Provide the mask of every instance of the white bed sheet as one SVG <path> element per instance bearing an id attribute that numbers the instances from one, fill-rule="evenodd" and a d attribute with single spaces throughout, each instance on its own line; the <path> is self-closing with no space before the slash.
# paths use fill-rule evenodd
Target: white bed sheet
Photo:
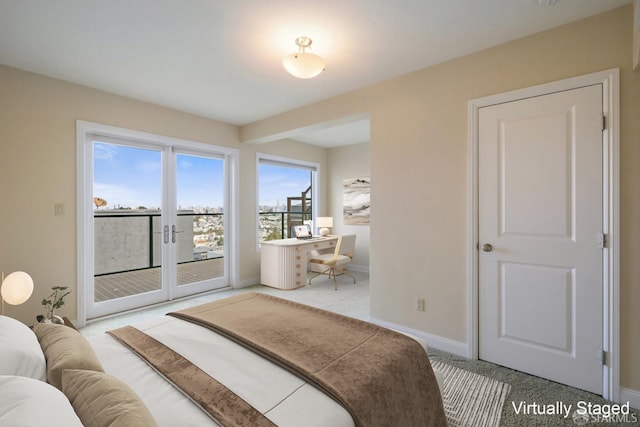
<path id="1" fill-rule="evenodd" d="M 278 426 L 321 426 L 350 427 L 355 424 L 346 409 L 317 389 L 295 375 L 233 342 L 207 329 L 176 318 L 166 317 L 135 326 L 139 329 L 170 347 L 195 364 L 257 409 Z M 197 427 L 218 425 L 213 420 L 185 395 L 174 387 L 141 359 L 108 334 L 102 334 L 88 338 L 106 372 L 124 381 L 141 397 L 160 426 L 190 426 Z"/>

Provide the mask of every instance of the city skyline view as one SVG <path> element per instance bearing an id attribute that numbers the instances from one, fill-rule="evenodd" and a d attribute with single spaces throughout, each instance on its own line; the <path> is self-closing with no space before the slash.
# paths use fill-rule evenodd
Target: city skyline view
<path id="1" fill-rule="evenodd" d="M 265 164 L 259 164 L 260 184 L 259 191 L 259 206 L 281 207 L 284 203 L 286 207 L 287 197 L 298 197 L 311 185 L 311 171 L 303 169 Z"/>
<path id="2" fill-rule="evenodd" d="M 107 204 L 101 209 L 137 209 L 141 207 L 148 209 L 159 209 L 162 202 L 162 151 L 94 141 L 94 169 L 93 192 L 94 196 L 105 200 Z M 223 206 L 224 160 L 216 158 L 183 154 L 176 154 L 176 176 L 177 208 L 182 209 L 215 208 Z M 310 170 L 262 164 L 259 167 L 259 193 L 260 197 L 259 206 L 279 207 L 286 203 L 287 197 L 297 197 L 310 186 Z"/>

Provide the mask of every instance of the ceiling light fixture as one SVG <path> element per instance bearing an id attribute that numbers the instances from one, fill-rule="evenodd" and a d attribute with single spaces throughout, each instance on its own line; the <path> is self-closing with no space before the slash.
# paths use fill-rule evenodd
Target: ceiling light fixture
<path id="1" fill-rule="evenodd" d="M 306 51 L 306 49 L 310 48 L 312 41 L 309 37 L 299 37 L 294 41 L 299 48 L 299 51 L 286 56 L 283 58 L 282 63 L 284 67 L 289 73 L 298 78 L 306 79 L 315 77 L 325 70 L 325 62 L 320 56 Z"/>

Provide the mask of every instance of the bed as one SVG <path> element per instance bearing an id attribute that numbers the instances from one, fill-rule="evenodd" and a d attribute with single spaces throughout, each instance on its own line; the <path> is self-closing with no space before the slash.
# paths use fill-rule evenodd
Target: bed
<path id="1" fill-rule="evenodd" d="M 263 294 L 247 293 L 171 314 L 160 319 L 87 338 L 70 328 L 59 325 L 36 325 L 33 331 L 13 319 L 0 316 L 0 425 L 13 425 L 11 420 L 18 420 L 25 425 L 198 426 L 234 425 L 327 426 L 400 425 L 388 420 L 402 420 L 403 425 L 446 425 L 438 386 L 423 345 L 414 339 L 368 323 Z M 33 417 L 31 425 L 23 420 Z"/>

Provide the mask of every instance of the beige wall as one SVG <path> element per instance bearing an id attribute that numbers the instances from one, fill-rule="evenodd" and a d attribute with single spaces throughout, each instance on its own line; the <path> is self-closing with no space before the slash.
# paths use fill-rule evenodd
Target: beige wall
<path id="1" fill-rule="evenodd" d="M 33 275 L 37 287 L 30 302 L 18 307 L 7 307 L 7 313 L 29 324 L 40 309 L 39 302 L 53 285 L 68 284 L 76 292 L 75 121 L 79 119 L 240 149 L 240 282 L 251 282 L 259 276 L 259 255 L 255 247 L 255 151 L 321 162 L 321 168 L 327 171 L 327 151 L 287 141 L 260 145 L 243 144 L 239 142 L 360 113 L 371 113 L 370 169 L 373 183 L 371 230 L 371 312 L 374 317 L 460 342 L 466 342 L 468 169 L 467 164 L 467 100 L 615 67 L 621 68 L 621 314 L 621 385 L 640 391 L 640 334 L 636 331 L 640 321 L 640 262 L 640 167 L 640 72 L 632 72 L 632 9 L 631 5 L 324 101 L 241 128 L 114 95 L 0 66 L 0 269 L 9 272 L 22 269 Z M 413 311 L 414 296 L 426 298 L 426 313 Z M 65 216 L 54 216 L 54 203 L 65 203 Z M 71 300 L 61 313 L 75 318 L 75 307 Z M 420 228 L 412 219 L 421 212 Z M 320 195 L 326 198 L 327 180 Z"/>
<path id="2" fill-rule="evenodd" d="M 634 0 L 633 4 L 634 8 L 633 10 L 634 14 L 633 42 L 633 66 L 635 71 L 640 71 L 640 0 Z"/>
<path id="3" fill-rule="evenodd" d="M 321 170 L 326 170 L 327 150 L 292 141 L 283 141 L 258 146 L 238 143 L 238 127 L 223 123 L 7 67 L 0 66 L 0 270 L 8 273 L 18 270 L 27 271 L 34 278 L 35 288 L 32 298 L 21 306 L 6 306 L 6 314 L 32 325 L 36 315 L 43 312 L 40 301 L 50 293 L 51 285 L 69 285 L 73 293 L 59 313 L 73 319 L 77 317 L 75 299 L 78 294 L 76 278 L 76 120 L 82 120 L 222 146 L 238 148 L 240 152 L 240 232 L 239 285 L 258 283 L 260 274 L 259 253 L 256 248 L 256 151 L 320 163 Z M 55 203 L 64 203 L 64 216 L 54 216 Z M 319 196 L 321 204 L 326 202 L 326 184 L 322 183 Z"/>
<path id="4" fill-rule="evenodd" d="M 345 225 L 343 219 L 343 180 L 349 178 L 370 177 L 370 161 L 369 142 L 346 146 L 328 149 L 328 205 L 330 210 L 328 214 L 334 218 L 334 226 L 332 230 L 333 234 L 356 234 L 356 244 L 351 269 L 369 272 L 370 225 Z"/>
<path id="5" fill-rule="evenodd" d="M 467 276 L 468 192 L 467 103 L 472 99 L 612 68 L 620 66 L 621 86 L 621 166 L 621 386 L 640 390 L 640 336 L 637 331 L 640 313 L 636 306 L 640 298 L 640 216 L 640 140 L 640 73 L 632 71 L 632 5 L 512 42 L 302 108 L 241 128 L 241 139 L 246 140 L 359 113 L 371 113 L 371 175 L 373 183 L 371 233 L 371 315 L 376 318 L 460 342 L 467 341 Z M 416 312 L 413 307 L 415 295 L 426 298 L 426 313 Z M 419 228 L 415 228 L 415 212 L 420 212 Z"/>

